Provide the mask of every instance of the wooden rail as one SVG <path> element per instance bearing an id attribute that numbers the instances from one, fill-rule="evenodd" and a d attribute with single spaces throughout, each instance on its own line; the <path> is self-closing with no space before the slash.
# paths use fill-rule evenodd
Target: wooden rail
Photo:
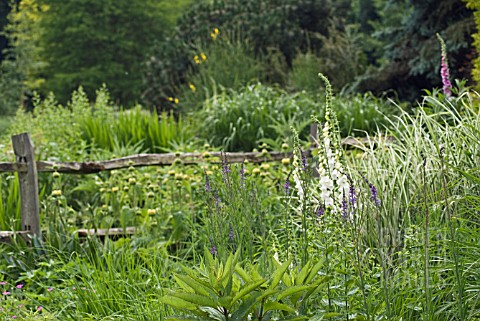
<path id="1" fill-rule="evenodd" d="M 166 166 L 171 165 L 178 161 L 186 165 L 206 163 L 221 163 L 223 159 L 230 163 L 241 163 L 245 161 L 252 163 L 261 163 L 275 161 L 279 161 L 284 158 L 292 158 L 292 152 L 266 152 L 232 153 L 215 152 L 193 153 L 145 154 L 134 155 L 105 161 L 87 162 L 65 162 L 35 161 L 33 144 L 28 133 L 11 136 L 16 159 L 15 163 L 0 162 L 0 172 L 18 172 L 20 186 L 22 231 L 16 232 L 25 238 L 25 234 L 41 238 L 40 227 L 40 207 L 38 187 L 38 172 L 59 172 L 75 174 L 87 174 L 132 167 L 153 166 Z M 79 236 L 94 235 L 108 235 L 131 234 L 135 232 L 135 228 L 128 228 L 124 231 L 120 229 L 98 230 L 77 230 Z M 373 143 L 368 139 L 346 138 L 341 144 L 362 148 Z M 310 134 L 311 147 L 315 147 L 318 128 L 313 124 Z M 11 237 L 15 232 L 0 232 L 0 242 Z M 311 150 L 305 151 L 307 157 L 311 157 Z"/>

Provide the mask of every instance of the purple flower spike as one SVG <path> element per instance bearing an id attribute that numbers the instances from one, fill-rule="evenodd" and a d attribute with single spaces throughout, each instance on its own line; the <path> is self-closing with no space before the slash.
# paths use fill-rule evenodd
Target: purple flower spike
<path id="1" fill-rule="evenodd" d="M 245 182 L 245 171 L 244 162 L 242 162 L 240 172 L 241 187 L 244 188 Z"/>
<path id="2" fill-rule="evenodd" d="M 289 195 L 290 189 L 290 181 L 288 177 L 284 185 L 284 187 L 286 195 Z"/>
<path id="3" fill-rule="evenodd" d="M 231 172 L 230 168 L 228 164 L 224 164 L 223 167 L 223 174 L 227 175 L 227 174 Z"/>
<path id="4" fill-rule="evenodd" d="M 230 241 L 233 241 L 235 236 L 234 231 L 232 226 L 230 225 L 229 237 Z"/>
<path id="5" fill-rule="evenodd" d="M 344 193 L 344 196 L 342 200 L 342 208 L 341 210 L 343 219 L 347 220 L 348 218 L 348 206 L 347 201 Z"/>
<path id="6" fill-rule="evenodd" d="M 371 183 L 369 183 L 369 186 L 371 195 L 371 199 L 375 206 L 378 207 L 379 207 L 381 203 L 379 198 L 378 197 L 378 192 L 376 187 Z"/>
<path id="7" fill-rule="evenodd" d="M 213 255 L 217 255 L 217 247 L 216 249 L 215 245 L 212 245 L 211 250 L 210 248 L 210 253 Z"/>
<path id="8" fill-rule="evenodd" d="M 211 192 L 211 187 L 210 182 L 208 176 L 209 175 L 204 174 L 206 175 L 205 188 L 205 189 L 207 192 Z"/>
<path id="9" fill-rule="evenodd" d="M 325 211 L 325 209 L 323 205 L 320 205 L 317 209 L 317 215 L 319 218 L 324 215 Z"/>
<path id="10" fill-rule="evenodd" d="M 356 191 L 354 186 L 351 183 L 349 191 L 349 201 L 351 205 L 355 206 L 357 201 Z"/>
<path id="11" fill-rule="evenodd" d="M 448 64 L 446 58 L 447 57 L 442 57 L 441 70 L 441 75 L 443 86 L 443 90 L 444 94 L 448 97 L 450 97 L 452 93 L 451 94 L 452 85 L 449 78 L 449 71 Z"/>
<path id="12" fill-rule="evenodd" d="M 446 49 L 446 45 L 444 41 L 441 36 L 437 33 L 437 37 L 440 43 L 441 47 L 441 68 L 440 72 L 443 86 L 443 91 L 445 95 L 445 96 L 450 97 L 452 93 L 451 94 L 452 85 L 449 78 L 449 71 L 447 53 Z"/>

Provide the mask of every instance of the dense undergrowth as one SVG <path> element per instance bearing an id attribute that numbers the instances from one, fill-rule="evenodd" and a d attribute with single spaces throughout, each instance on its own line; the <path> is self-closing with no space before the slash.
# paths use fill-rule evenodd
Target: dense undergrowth
<path id="1" fill-rule="evenodd" d="M 294 150 L 295 156 L 278 163 L 252 164 L 212 164 L 207 160 L 197 166 L 187 166 L 178 161 L 169 168 L 132 168 L 92 175 L 42 174 L 40 180 L 44 240 L 33 240 L 35 246 L 27 247 L 20 238 L 10 246 L 2 245 L 1 318 L 95 320 L 209 319 L 214 320 L 478 320 L 480 313 L 478 298 L 479 175 L 477 161 L 480 154 L 479 96 L 463 89 L 449 97 L 437 92 L 428 93 L 420 105 L 409 112 L 397 106 L 377 124 L 383 130 L 363 132 L 372 142 L 353 150 L 342 150 L 339 142 L 350 118 L 342 115 L 342 103 L 355 120 L 365 105 L 375 110 L 382 103 L 374 97 L 332 98 L 328 86 L 326 103 L 306 94 L 294 95 L 257 85 L 235 92 L 225 92 L 208 100 L 204 115 L 212 114 L 212 122 L 226 116 L 220 110 L 226 106 L 233 110 L 242 102 L 253 109 L 244 116 L 235 115 L 234 119 L 250 116 L 245 122 L 273 129 L 272 133 L 256 138 L 276 149 Z M 103 89 L 91 105 L 79 90 L 68 108 L 59 108 L 52 98 L 39 102 L 34 115 L 18 113 L 12 131 L 25 130 L 31 132 L 39 159 L 93 160 L 131 154 L 142 151 L 163 151 L 212 150 L 207 142 L 220 148 L 225 142 L 216 140 L 214 127 L 200 131 L 188 130 L 190 119 L 182 118 L 182 135 L 176 132 L 179 122 L 167 115 L 162 122 L 142 123 L 143 119 L 152 116 L 138 110 L 114 112 Z M 15 175 L 2 174 L 1 229 L 19 229 L 18 190 Z M 71 232 L 80 227 L 101 228 L 137 226 L 139 233 L 133 237 L 102 241 L 93 238 L 82 241 Z M 302 121 L 308 124 L 307 112 L 316 115 L 323 128 L 319 137 L 319 147 L 313 159 L 303 158 Z M 129 118 L 136 131 L 157 130 L 152 137 L 164 137 L 159 141 L 136 139 L 132 127 L 121 124 Z M 104 142 L 98 124 L 108 119 L 115 142 Z M 228 142 L 242 144 L 242 135 L 234 136 Z M 9 144 L 6 136 L 2 149 L 9 155 Z M 248 133 L 243 124 L 236 121 L 240 132 Z M 64 135 L 58 135 L 59 126 L 63 126 Z M 319 179 L 313 175 L 315 167 L 320 175 Z M 149 137 L 146 132 L 138 137 Z"/>

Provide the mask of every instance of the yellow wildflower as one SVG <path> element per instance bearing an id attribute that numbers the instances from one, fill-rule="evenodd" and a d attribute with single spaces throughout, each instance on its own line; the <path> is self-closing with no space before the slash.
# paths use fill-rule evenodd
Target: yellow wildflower
<path id="1" fill-rule="evenodd" d="M 270 167 L 270 165 L 266 163 L 263 163 L 260 167 L 265 170 L 268 170 Z"/>
<path id="2" fill-rule="evenodd" d="M 62 195 L 62 191 L 60 190 L 53 190 L 52 192 L 52 196 L 60 196 Z"/>
<path id="3" fill-rule="evenodd" d="M 196 89 L 195 84 L 194 86 L 191 82 L 189 85 L 189 89 L 190 88 L 192 92 L 196 92 Z"/>
<path id="4" fill-rule="evenodd" d="M 207 60 L 207 56 L 202 52 L 200 55 L 203 61 L 206 61 Z"/>
<path id="5" fill-rule="evenodd" d="M 211 33 L 210 34 L 210 35 L 212 39 L 212 40 L 216 40 L 216 39 L 220 33 L 219 29 L 218 28 L 214 28 L 213 32 Z"/>
<path id="6" fill-rule="evenodd" d="M 156 209 L 148 209 L 147 212 L 148 215 L 155 215 L 156 213 Z"/>
<path id="7" fill-rule="evenodd" d="M 201 64 L 201 61 L 198 55 L 195 55 L 194 58 L 194 62 L 197 64 Z"/>

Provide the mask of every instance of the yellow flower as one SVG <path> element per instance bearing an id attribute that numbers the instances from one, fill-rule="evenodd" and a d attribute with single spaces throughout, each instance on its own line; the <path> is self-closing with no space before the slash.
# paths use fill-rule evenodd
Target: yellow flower
<path id="1" fill-rule="evenodd" d="M 281 161 L 282 164 L 286 166 L 286 165 L 290 164 L 290 158 L 283 158 Z"/>
<path id="2" fill-rule="evenodd" d="M 199 57 L 197 56 L 199 55 L 195 55 L 194 58 L 194 62 L 197 64 L 201 64 L 201 61 Z"/>
<path id="3" fill-rule="evenodd" d="M 148 209 L 147 212 L 148 215 L 155 215 L 156 213 L 156 209 Z"/>
<path id="4" fill-rule="evenodd" d="M 219 29 L 218 28 L 214 28 L 213 32 L 211 33 L 210 34 L 210 35 L 213 40 L 217 40 L 216 39 L 220 33 Z"/>
<path id="5" fill-rule="evenodd" d="M 202 52 L 200 55 L 203 61 L 206 61 L 207 60 L 207 56 Z"/>
<path id="6" fill-rule="evenodd" d="M 180 103 L 179 102 L 178 98 L 170 97 L 166 98 L 169 99 L 167 100 L 176 104 Z"/>
<path id="7" fill-rule="evenodd" d="M 62 191 L 60 190 L 53 190 L 52 192 L 52 196 L 60 196 L 62 195 Z"/>
<path id="8" fill-rule="evenodd" d="M 268 170 L 270 167 L 270 165 L 266 163 L 263 163 L 260 167 L 263 169 Z"/>
<path id="9" fill-rule="evenodd" d="M 189 85 L 189 89 L 190 88 L 192 92 L 196 92 L 196 89 L 195 84 L 194 86 L 191 82 Z"/>
<path id="10" fill-rule="evenodd" d="M 119 187 L 112 187 L 111 190 L 112 193 L 115 193 L 119 191 Z"/>
<path id="11" fill-rule="evenodd" d="M 256 175 L 260 174 L 261 170 L 259 169 L 261 168 L 255 167 L 252 172 L 255 176 Z"/>

